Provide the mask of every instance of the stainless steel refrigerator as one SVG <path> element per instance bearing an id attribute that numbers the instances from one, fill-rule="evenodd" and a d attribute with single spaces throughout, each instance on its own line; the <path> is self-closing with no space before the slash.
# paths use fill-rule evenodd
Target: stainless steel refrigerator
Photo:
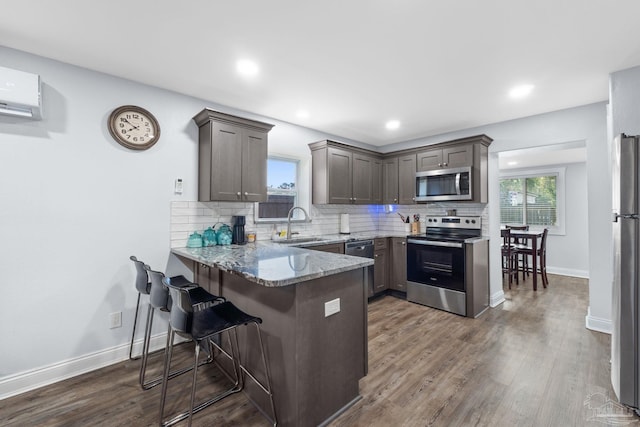
<path id="1" fill-rule="evenodd" d="M 620 135 L 614 139 L 612 150 L 613 230 L 614 278 L 612 300 L 613 330 L 611 344 L 611 377 L 613 388 L 620 402 L 638 411 L 639 406 L 640 370 L 639 362 L 640 322 L 639 312 L 640 298 L 640 234 L 639 207 L 640 190 L 639 183 L 640 163 L 639 156 L 640 152 L 638 136 Z"/>

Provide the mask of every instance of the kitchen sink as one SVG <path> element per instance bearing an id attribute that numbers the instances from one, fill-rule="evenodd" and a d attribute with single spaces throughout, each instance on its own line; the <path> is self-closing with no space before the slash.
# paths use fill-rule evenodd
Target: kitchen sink
<path id="1" fill-rule="evenodd" d="M 286 239 L 281 240 L 277 240 L 273 241 L 274 243 L 287 244 L 296 244 L 301 243 L 316 242 L 320 242 L 325 240 L 327 240 L 319 237 L 302 237 L 298 238 Z"/>

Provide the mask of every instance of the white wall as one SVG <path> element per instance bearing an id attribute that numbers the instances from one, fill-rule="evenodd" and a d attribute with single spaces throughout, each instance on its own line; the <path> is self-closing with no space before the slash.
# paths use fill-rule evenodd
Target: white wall
<path id="1" fill-rule="evenodd" d="M 387 151 L 420 146 L 483 133 L 494 139 L 489 148 L 489 188 L 499 188 L 498 152 L 580 141 L 585 141 L 587 149 L 586 178 L 587 190 L 586 196 L 588 209 L 587 228 L 579 231 L 588 236 L 589 307 L 586 319 L 587 327 L 609 333 L 611 325 L 611 274 L 612 268 L 609 251 L 611 238 L 610 233 L 610 179 L 604 171 L 609 171 L 606 114 L 606 104 L 602 102 L 581 107 L 554 112 L 415 140 L 383 147 Z M 499 211 L 489 210 L 490 255 L 491 259 L 490 282 L 491 304 L 495 306 L 504 300 L 500 268 Z M 497 191 L 491 191 L 489 206 L 499 206 L 499 196 Z M 584 264 L 584 260 L 569 260 L 580 270 Z M 550 252 L 549 257 L 549 265 L 555 265 Z"/>

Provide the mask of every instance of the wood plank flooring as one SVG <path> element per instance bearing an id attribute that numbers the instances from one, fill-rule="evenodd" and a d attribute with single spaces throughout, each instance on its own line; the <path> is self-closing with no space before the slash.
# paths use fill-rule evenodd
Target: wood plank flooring
<path id="1" fill-rule="evenodd" d="M 609 399 L 615 399 L 610 384 L 610 336 L 585 329 L 585 316 L 588 304 L 588 285 L 586 280 L 549 274 L 550 287 L 533 292 L 530 280 L 505 291 L 506 302 L 475 319 L 469 319 L 388 296 L 381 298 L 369 304 L 369 374 L 360 383 L 362 400 L 332 422 L 330 426 L 567 426 L 640 425 L 638 418 L 632 415 L 613 417 L 606 405 Z M 8 399 L 0 401 L 0 426 L 144 426 L 157 425 L 158 388 L 142 392 L 137 383 L 139 362 L 127 361 Z M 268 426 L 267 422 L 240 393 L 196 415 L 193 426 Z M 184 376 L 171 382 L 168 410 L 175 411 L 186 405 L 185 391 L 191 376 Z M 200 375 L 199 392 L 204 397 L 226 381 L 219 376 Z M 189 362 L 187 344 L 183 344 L 177 351 L 181 365 Z M 150 362 L 152 366 L 160 364 L 159 354 Z"/>

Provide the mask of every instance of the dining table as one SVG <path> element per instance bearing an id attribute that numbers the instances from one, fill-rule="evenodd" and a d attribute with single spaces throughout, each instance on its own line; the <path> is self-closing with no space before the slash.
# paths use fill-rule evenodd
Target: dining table
<path id="1" fill-rule="evenodd" d="M 538 246 L 538 240 L 542 238 L 544 231 L 540 230 L 523 230 L 509 229 L 511 238 L 515 241 L 533 248 L 532 267 L 533 290 L 537 292 L 537 284 L 538 258 L 536 254 Z M 501 228 L 501 237 L 503 237 L 507 229 L 505 228 Z M 529 240 L 532 244 L 528 245 Z"/>

